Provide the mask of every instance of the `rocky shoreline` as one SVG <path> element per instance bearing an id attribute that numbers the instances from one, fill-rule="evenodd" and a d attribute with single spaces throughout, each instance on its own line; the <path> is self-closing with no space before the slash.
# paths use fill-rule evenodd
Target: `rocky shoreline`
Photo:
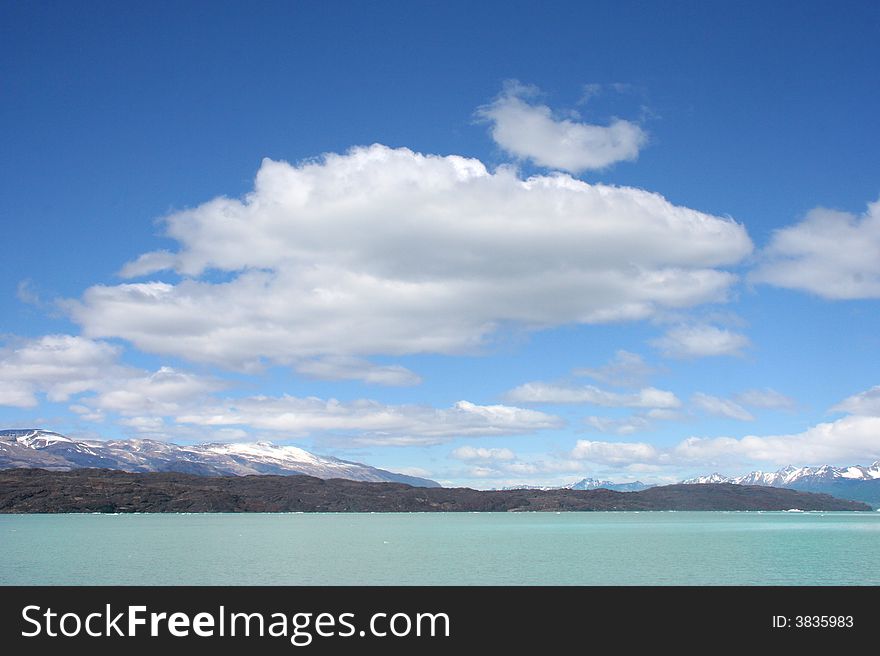
<path id="1" fill-rule="evenodd" d="M 398 483 L 376 483 L 334 479 L 325 480 L 308 476 L 203 476 L 180 473 L 135 473 L 101 469 L 58 471 L 20 468 L 0 471 L 0 513 L 257 512 L 503 512 L 526 511 L 733 511 L 782 510 L 863 511 L 872 509 L 863 503 L 789 489 L 729 484 L 698 484 L 659 486 L 636 492 L 621 492 L 604 489 L 586 490 L 522 490 L 480 491 L 467 488 L 421 488 Z"/>

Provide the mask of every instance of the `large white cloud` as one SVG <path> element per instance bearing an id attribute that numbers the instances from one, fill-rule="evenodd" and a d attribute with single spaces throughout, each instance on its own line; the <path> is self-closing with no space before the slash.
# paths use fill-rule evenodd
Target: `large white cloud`
<path id="1" fill-rule="evenodd" d="M 821 423 L 802 432 L 794 434 L 763 436 L 746 436 L 739 439 L 726 437 L 712 438 L 688 438 L 674 448 L 673 454 L 678 458 L 706 463 L 725 464 L 760 461 L 777 465 L 866 464 L 880 459 L 880 417 L 862 416 L 849 416 L 832 422 Z"/>
<path id="2" fill-rule="evenodd" d="M 808 213 L 803 221 L 775 232 L 769 244 L 762 254 L 762 262 L 751 275 L 752 280 L 778 286 L 811 292 L 828 299 L 880 298 L 880 200 L 869 204 L 863 216 L 818 207 Z"/>
<path id="3" fill-rule="evenodd" d="M 216 427 L 240 427 L 292 437 L 299 437 L 324 433 L 345 434 L 345 438 L 336 441 L 349 445 L 422 445 L 443 443 L 459 437 L 493 436 L 525 434 L 544 429 L 560 428 L 564 423 L 560 418 L 538 411 L 502 405 L 479 405 L 461 400 L 451 407 L 442 409 L 417 405 L 389 405 L 370 400 L 343 402 L 333 399 L 305 398 L 286 395 L 279 397 L 261 396 L 227 400 L 210 405 L 195 406 L 188 412 L 176 416 L 177 423 Z"/>
<path id="4" fill-rule="evenodd" d="M 606 126 L 597 125 L 555 117 L 548 106 L 528 103 L 527 98 L 538 90 L 511 82 L 492 103 L 479 109 L 478 116 L 492 123 L 491 136 L 500 147 L 517 158 L 530 160 L 541 166 L 575 173 L 589 169 L 601 169 L 619 161 L 634 160 L 647 140 L 647 135 L 639 126 L 626 120 L 616 119 Z"/>
<path id="5" fill-rule="evenodd" d="M 514 388 L 505 394 L 505 398 L 512 402 L 562 404 L 567 403 L 584 404 L 609 407 L 652 408 L 678 408 L 682 403 L 672 392 L 651 387 L 645 388 L 632 393 L 623 393 L 611 392 L 589 385 L 582 386 L 536 382 L 529 382 Z"/>
<path id="6" fill-rule="evenodd" d="M 147 253 L 124 268 L 124 276 L 154 276 L 146 282 L 94 286 L 66 306 L 88 337 L 122 337 L 143 350 L 244 369 L 268 362 L 304 367 L 303 362 L 329 357 L 474 352 L 501 326 L 510 324 L 536 328 L 565 324 L 645 319 L 669 310 L 724 300 L 735 277 L 719 268 L 739 262 L 752 248 L 744 227 L 732 221 L 670 204 L 662 196 L 637 189 L 587 184 L 562 174 L 521 179 L 509 168 L 490 173 L 480 161 L 456 156 L 432 156 L 376 145 L 296 165 L 266 159 L 258 172 L 254 190 L 241 200 L 220 198 L 165 218 L 166 234 L 178 242 L 178 250 Z M 154 277 L 167 268 L 181 275 L 183 279 Z"/>

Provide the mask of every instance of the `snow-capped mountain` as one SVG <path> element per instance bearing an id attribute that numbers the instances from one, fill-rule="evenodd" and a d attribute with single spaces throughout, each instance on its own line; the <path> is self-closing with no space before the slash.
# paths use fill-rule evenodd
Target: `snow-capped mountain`
<path id="1" fill-rule="evenodd" d="M 797 468 L 790 465 L 774 472 L 755 471 L 739 477 L 729 477 L 716 473 L 681 481 L 685 484 L 706 483 L 731 483 L 743 485 L 759 485 L 775 487 L 787 487 L 795 484 L 808 482 L 813 483 L 841 480 L 880 480 L 880 460 L 869 466 L 852 466 L 839 468 L 828 465 L 824 465 L 817 467 L 803 467 Z"/>
<path id="2" fill-rule="evenodd" d="M 174 471 L 205 475 L 304 474 L 324 479 L 335 478 L 373 482 L 399 482 L 421 487 L 439 487 L 434 481 L 383 470 L 359 463 L 314 454 L 293 446 L 279 446 L 267 442 L 230 444 L 214 443 L 186 446 L 154 440 L 75 440 L 55 432 L 38 429 L 0 430 L 0 469 L 23 467 L 64 470 L 88 467 L 115 469 L 133 472 L 151 472 Z"/>
<path id="3" fill-rule="evenodd" d="M 592 478 L 585 478 L 567 485 L 557 486 L 543 486 L 525 485 L 505 487 L 502 490 L 541 490 L 545 491 L 552 490 L 570 489 L 575 490 L 592 490 L 600 488 L 623 492 L 636 491 L 640 491 L 653 486 L 638 481 L 627 483 L 616 483 L 609 481 L 604 481 Z"/>
<path id="4" fill-rule="evenodd" d="M 589 490 L 601 488 L 624 492 L 631 491 L 640 491 L 652 487 L 639 481 L 627 483 L 616 483 L 609 481 L 604 481 L 591 478 L 585 478 L 570 485 L 566 486 L 570 489 L 577 490 Z"/>
<path id="5" fill-rule="evenodd" d="M 730 477 L 715 473 L 682 481 L 686 484 L 705 483 L 728 483 L 789 488 L 804 491 L 826 493 L 839 498 L 865 502 L 875 507 L 880 507 L 880 460 L 868 466 L 835 467 L 828 465 L 813 467 L 799 467 L 788 466 L 774 472 L 755 471 L 742 476 Z"/>

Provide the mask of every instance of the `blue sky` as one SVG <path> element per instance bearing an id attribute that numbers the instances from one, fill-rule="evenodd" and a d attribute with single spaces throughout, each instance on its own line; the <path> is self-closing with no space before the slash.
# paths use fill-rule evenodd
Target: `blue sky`
<path id="1" fill-rule="evenodd" d="M 40 426 L 83 437 L 140 437 L 185 442 L 268 439 L 456 484 L 493 487 L 517 483 L 564 483 L 584 476 L 665 481 L 716 470 L 731 474 L 792 464 L 863 464 L 880 458 L 880 200 L 878 107 L 880 103 L 880 10 L 875 3 L 625 3 L 297 3 L 50 3 L 5 3 L 0 11 L 0 156 L 3 271 L 0 286 L 0 424 Z"/>

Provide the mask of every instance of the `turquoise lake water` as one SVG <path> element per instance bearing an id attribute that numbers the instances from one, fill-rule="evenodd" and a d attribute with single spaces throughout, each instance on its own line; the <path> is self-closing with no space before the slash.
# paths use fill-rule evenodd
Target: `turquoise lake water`
<path id="1" fill-rule="evenodd" d="M 603 512 L 599 513 L 290 514 L 0 515 L 0 584 L 201 585 L 725 585 L 880 585 L 880 513 L 843 513 Z"/>

